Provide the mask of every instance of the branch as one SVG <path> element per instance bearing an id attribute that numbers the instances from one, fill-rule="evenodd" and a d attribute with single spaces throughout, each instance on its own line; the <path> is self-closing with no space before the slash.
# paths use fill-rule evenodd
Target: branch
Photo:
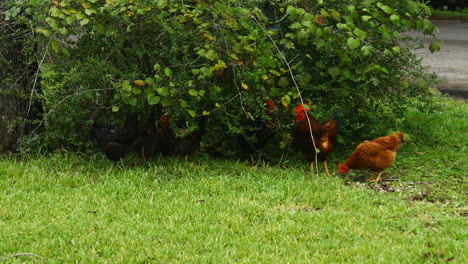
<path id="1" fill-rule="evenodd" d="M 33 130 L 31 133 L 34 133 L 43 123 L 47 118 L 50 113 L 61 104 L 68 99 L 74 96 L 75 96 L 89 92 L 98 91 L 112 90 L 115 88 L 104 88 L 100 89 L 95 89 L 85 90 L 79 91 L 65 97 L 61 100 L 55 105 L 51 108 L 49 112 L 47 113 L 46 114 L 40 122 Z"/>
<path id="2" fill-rule="evenodd" d="M 34 261 L 34 263 L 38 263 L 37 262 L 39 258 L 42 262 L 43 261 L 46 259 L 44 257 L 37 255 L 33 253 L 19 253 L 6 257 L 0 258 L 0 260 L 7 260 L 9 258 L 18 258 L 24 256 L 28 257 Z"/>
<path id="3" fill-rule="evenodd" d="M 304 102 L 299 85 L 298 85 L 293 73 L 292 68 L 291 68 L 289 63 L 281 51 L 272 37 L 267 31 L 258 21 L 254 15 L 251 15 L 252 18 L 268 37 L 274 46 L 280 56 L 285 63 L 291 76 L 293 83 L 297 90 L 301 103 L 302 104 L 304 104 Z M 308 114 L 306 112 L 306 118 L 308 123 L 310 135 L 315 150 L 317 149 L 314 138 L 313 137 L 312 129 L 310 119 Z M 315 152 L 315 161 L 316 165 L 318 163 L 317 152 L 316 150 Z M 315 165 L 317 177 L 319 175 L 318 168 L 319 167 Z"/>
<path id="4" fill-rule="evenodd" d="M 51 41 L 55 35 L 55 33 L 50 37 L 49 41 L 46 46 L 46 49 L 42 58 L 38 65 L 34 80 L 32 89 L 31 90 L 30 98 L 28 108 L 26 115 L 28 117 L 31 109 L 33 97 L 35 91 L 38 78 L 39 74 L 39 72 L 48 52 L 49 45 Z"/>

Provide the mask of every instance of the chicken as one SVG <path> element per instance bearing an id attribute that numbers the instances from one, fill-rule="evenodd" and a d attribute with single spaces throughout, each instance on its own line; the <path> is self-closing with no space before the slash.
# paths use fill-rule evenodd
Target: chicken
<path id="1" fill-rule="evenodd" d="M 165 115 L 160 116 L 160 121 L 161 127 L 158 131 L 158 135 L 160 140 L 160 150 L 161 154 L 165 156 L 173 153 L 174 143 L 175 145 L 175 135 L 169 123 L 169 118 Z"/>
<path id="2" fill-rule="evenodd" d="M 111 142 L 115 142 L 117 137 L 117 130 L 101 124 L 99 124 L 93 120 L 91 129 L 89 132 L 89 137 L 94 146 L 101 150 L 103 150 L 106 148 L 107 144 Z"/>
<path id="3" fill-rule="evenodd" d="M 350 169 L 369 169 L 373 171 L 379 172 L 375 180 L 368 179 L 369 181 L 378 183 L 384 171 L 389 167 L 396 157 L 396 151 L 400 145 L 403 139 L 403 133 L 398 132 L 384 137 L 380 137 L 370 141 L 367 140 L 359 144 L 353 153 L 348 157 L 344 163 L 337 166 L 340 173 L 348 173 Z"/>
<path id="4" fill-rule="evenodd" d="M 144 161 L 156 155 L 156 153 L 160 150 L 161 144 L 161 140 L 158 132 L 155 125 L 155 115 L 154 110 L 150 112 L 147 120 L 139 127 L 139 136 L 137 140 L 138 143 L 141 147 L 142 155 Z"/>
<path id="5" fill-rule="evenodd" d="M 136 140 L 138 136 L 138 130 L 137 126 L 138 120 L 138 114 L 133 112 L 128 114 L 126 120 L 120 129 L 116 129 L 93 122 L 89 135 L 91 140 L 95 146 L 103 152 L 109 160 L 116 162 L 120 161 L 123 168 L 124 166 L 121 159 L 129 153 L 138 150 L 138 145 Z"/>
<path id="6" fill-rule="evenodd" d="M 132 144 L 134 142 L 138 135 L 138 113 L 134 112 L 132 112 L 127 115 L 125 122 L 121 125 L 123 126 L 117 131 L 117 137 L 116 141 L 119 143 L 123 144 L 128 145 Z"/>
<path id="7" fill-rule="evenodd" d="M 299 104 L 296 108 L 296 121 L 292 128 L 292 132 L 293 138 L 297 145 L 299 145 L 310 165 L 311 172 L 313 171 L 314 165 L 316 155 L 317 155 L 317 159 L 323 162 L 325 171 L 327 175 L 330 175 L 327 165 L 327 157 L 331 152 L 336 141 L 337 116 L 338 112 L 334 111 L 332 118 L 322 125 L 311 115 L 306 112 L 310 110 L 309 106 Z M 312 130 L 313 142 L 312 139 L 310 130 Z M 316 153 L 316 149 L 318 149 L 319 153 Z"/>
<path id="8" fill-rule="evenodd" d="M 204 116 L 199 119 L 198 125 L 198 129 L 185 136 L 181 138 L 176 138 L 176 143 L 175 141 L 173 152 L 177 155 L 185 157 L 186 162 L 188 157 L 198 150 L 200 146 L 201 139 L 204 133 L 205 133 L 206 117 Z"/>
<path id="9" fill-rule="evenodd" d="M 254 120 L 250 120 L 244 124 L 245 129 L 245 134 L 239 136 L 238 138 L 240 145 L 245 152 L 249 154 L 251 159 L 253 160 L 253 154 L 258 152 L 258 150 L 262 148 L 268 140 L 274 136 L 275 129 L 273 128 L 275 123 L 270 120 L 266 122 L 259 117 Z M 267 100 L 266 103 L 265 112 L 269 117 L 273 117 L 273 111 L 276 107 L 272 100 Z"/>

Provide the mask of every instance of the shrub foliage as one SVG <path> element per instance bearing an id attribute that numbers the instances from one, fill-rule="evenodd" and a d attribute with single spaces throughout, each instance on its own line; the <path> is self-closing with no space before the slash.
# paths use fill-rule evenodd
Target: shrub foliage
<path id="1" fill-rule="evenodd" d="M 432 35 L 436 27 L 427 19 L 431 10 L 421 2 L 408 0 L 291 1 L 275 0 L 206 0 L 178 1 L 156 0 L 28 0 L 12 3 L 5 13 L 7 18 L 20 20 L 26 17 L 34 30 L 44 37 L 42 51 L 49 53 L 41 71 L 43 99 L 48 112 L 45 144 L 52 146 L 76 146 L 85 141 L 86 131 L 82 128 L 99 111 L 99 117 L 117 121 L 120 113 L 135 109 L 144 114 L 151 107 L 174 118 L 185 116 L 191 127 L 199 116 L 209 116 L 209 136 L 211 142 L 220 142 L 228 135 L 248 134 L 247 120 L 274 119 L 272 123 L 280 132 L 277 140 L 286 145 L 295 106 L 303 100 L 313 104 L 313 114 L 320 120 L 325 120 L 334 109 L 340 109 L 346 131 L 341 134 L 346 138 L 365 133 L 369 136 L 377 135 L 401 121 L 408 98 L 425 94 L 424 73 L 409 48 L 410 42 L 400 33 L 416 30 Z M 272 115 L 266 115 L 265 100 L 272 100 L 277 106 Z M 435 41 L 429 48 L 433 51 L 439 49 Z M 225 144 L 223 152 L 229 153 L 229 146 Z"/>

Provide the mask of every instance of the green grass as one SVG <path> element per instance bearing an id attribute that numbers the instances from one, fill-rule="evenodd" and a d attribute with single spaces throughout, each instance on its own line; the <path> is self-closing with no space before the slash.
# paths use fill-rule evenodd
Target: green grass
<path id="1" fill-rule="evenodd" d="M 32 253 L 43 258 L 33 257 L 40 263 L 289 263 L 463 263 L 467 256 L 466 187 L 467 140 L 466 103 L 452 100 L 441 100 L 442 109 L 424 114 L 414 109 L 408 112 L 405 128 L 412 138 L 400 148 L 396 161 L 383 176 L 401 180 L 385 185 L 375 186 L 353 180 L 359 173 L 343 179 L 337 175 L 329 177 L 306 174 L 307 163 L 296 161 L 280 166 L 250 165 L 240 162 L 215 160 L 202 157 L 187 163 L 175 158 L 159 158 L 143 166 L 134 166 L 124 171 L 111 167 L 111 163 L 99 156 L 88 157 L 65 153 L 24 160 L 16 159 L 0 160 L 0 262 L 13 263 L 34 262 L 29 256 L 11 257 L 19 253 Z M 334 171 L 340 155 L 329 163 Z"/>
<path id="2" fill-rule="evenodd" d="M 433 9 L 432 12 L 432 17 L 430 18 L 440 18 L 455 19 L 459 19 L 468 20 L 468 10 L 467 12 L 463 11 L 448 11 Z"/>

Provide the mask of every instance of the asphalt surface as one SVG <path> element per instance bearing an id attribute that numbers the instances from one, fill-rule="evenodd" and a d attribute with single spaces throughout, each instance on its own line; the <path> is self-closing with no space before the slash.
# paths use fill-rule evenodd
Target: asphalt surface
<path id="1" fill-rule="evenodd" d="M 429 51 L 428 46 L 433 40 L 432 36 L 424 36 L 419 33 L 411 33 L 421 38 L 426 45 L 426 48 L 415 50 L 415 54 L 422 58 L 422 64 L 429 66 L 435 73 L 443 78 L 443 83 L 438 87 L 441 92 L 457 97 L 468 99 L 468 23 L 460 21 L 432 21 L 437 28 L 436 38 L 441 45 L 441 50 L 433 54 Z"/>

